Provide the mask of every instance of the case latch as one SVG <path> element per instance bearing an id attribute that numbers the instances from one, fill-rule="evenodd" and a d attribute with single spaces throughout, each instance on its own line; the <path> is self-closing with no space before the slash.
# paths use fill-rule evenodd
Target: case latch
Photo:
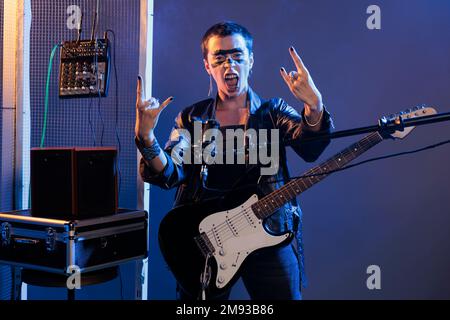
<path id="1" fill-rule="evenodd" d="M 56 232 L 53 228 L 49 227 L 50 228 L 46 228 L 46 238 L 45 242 L 46 250 L 49 251 L 54 251 L 56 246 Z"/>
<path id="2" fill-rule="evenodd" d="M 11 224 L 6 222 L 5 222 L 1 224 L 1 232 L 0 236 L 1 240 L 1 245 L 3 246 L 7 246 L 10 244 L 11 240 Z"/>

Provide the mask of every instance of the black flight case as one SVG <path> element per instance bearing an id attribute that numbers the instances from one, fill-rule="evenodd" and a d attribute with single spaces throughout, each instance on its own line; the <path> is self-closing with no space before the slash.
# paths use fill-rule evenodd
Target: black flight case
<path id="1" fill-rule="evenodd" d="M 30 210 L 24 210 L 0 213 L 0 264 L 6 264 L 31 269 L 62 274 L 69 274 L 68 270 L 75 268 L 81 272 L 89 272 L 115 266 L 128 261 L 147 258 L 148 248 L 148 215 L 146 211 L 118 209 L 117 213 L 112 215 L 85 219 L 51 218 L 33 217 Z"/>

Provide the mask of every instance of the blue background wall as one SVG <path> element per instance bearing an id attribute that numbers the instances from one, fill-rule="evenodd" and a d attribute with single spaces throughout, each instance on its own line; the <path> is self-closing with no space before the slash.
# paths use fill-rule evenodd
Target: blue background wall
<path id="1" fill-rule="evenodd" d="M 300 107 L 279 76 L 279 66 L 294 68 L 287 47 L 294 45 L 302 57 L 334 118 L 337 130 L 375 124 L 382 115 L 394 113 L 421 103 L 433 105 L 441 112 L 450 111 L 450 2 L 446 0 L 380 0 L 376 1 L 356 0 L 339 1 L 325 0 L 267 0 L 261 1 L 155 0 L 153 95 L 160 99 L 173 95 L 177 98 L 161 115 L 156 134 L 162 143 L 167 138 L 176 115 L 182 108 L 207 96 L 208 78 L 203 66 L 199 40 L 208 27 L 221 20 L 234 20 L 248 27 L 255 37 L 254 51 L 255 63 L 251 86 L 264 97 L 282 96 L 293 106 Z M 450 236 L 448 232 L 450 224 L 449 177 L 450 146 L 445 146 L 432 151 L 376 162 L 333 175 L 300 197 L 303 211 L 307 273 L 309 277 L 309 286 L 304 292 L 304 299 L 386 299 L 450 298 Z M 157 244 L 157 227 L 162 217 L 171 207 L 175 191 L 163 191 L 154 186 L 151 192 L 151 208 L 152 218 L 150 264 L 150 299 L 174 299 L 175 283 L 163 262 Z M 385 141 L 367 153 L 362 159 L 413 149 L 448 139 L 450 130 L 446 123 L 419 127 L 404 141 Z M 381 268 L 381 290 L 368 290 L 366 286 L 366 268 L 373 263 Z M 377 4 L 381 9 L 381 30 L 367 30 L 367 6 Z M 327 158 L 362 137 L 353 137 L 333 141 L 319 161 Z M 290 151 L 291 174 L 300 174 L 310 167 Z M 239 282 L 232 295 L 235 299 L 246 298 L 247 294 Z"/>

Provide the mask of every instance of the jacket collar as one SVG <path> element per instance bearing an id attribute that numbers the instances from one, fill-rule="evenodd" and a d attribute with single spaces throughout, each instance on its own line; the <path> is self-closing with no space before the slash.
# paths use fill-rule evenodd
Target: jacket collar
<path id="1" fill-rule="evenodd" d="M 254 114 L 260 107 L 262 103 L 262 102 L 259 96 L 249 87 L 248 94 L 249 99 L 250 103 L 250 114 Z"/>

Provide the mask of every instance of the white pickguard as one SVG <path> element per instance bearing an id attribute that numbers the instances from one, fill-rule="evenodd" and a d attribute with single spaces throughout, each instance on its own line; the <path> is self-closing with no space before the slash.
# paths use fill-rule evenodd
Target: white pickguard
<path id="1" fill-rule="evenodd" d="M 199 233 L 205 232 L 215 249 L 213 256 L 217 262 L 218 270 L 215 281 L 217 288 L 224 288 L 236 273 L 244 260 L 249 254 L 258 249 L 265 247 L 277 245 L 289 237 L 289 233 L 277 236 L 267 233 L 263 226 L 263 221 L 257 218 L 250 206 L 258 201 L 257 195 L 253 195 L 244 203 L 240 206 L 230 210 L 218 212 L 208 216 L 199 224 Z"/>

